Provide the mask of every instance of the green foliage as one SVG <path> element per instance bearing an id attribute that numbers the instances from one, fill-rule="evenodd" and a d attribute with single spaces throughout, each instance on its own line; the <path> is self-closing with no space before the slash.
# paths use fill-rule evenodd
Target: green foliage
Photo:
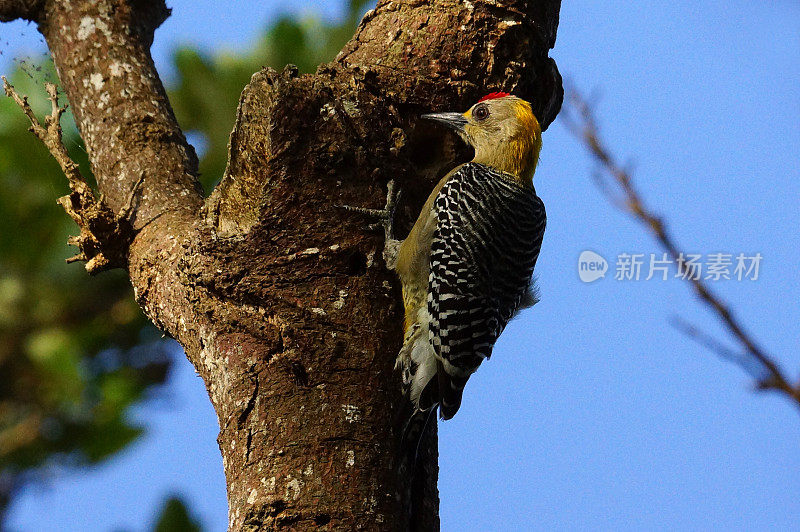
<path id="1" fill-rule="evenodd" d="M 27 130 L 28 122 L 11 100 L 0 96 L 0 286 L 0 511 L 24 475 L 57 458 L 78 465 L 97 462 L 120 450 L 142 433 L 142 428 L 131 425 L 124 412 L 139 399 L 150 385 L 163 382 L 167 365 L 156 330 L 148 325 L 135 303 L 124 271 L 112 271 L 90 279 L 79 263 L 67 265 L 63 261 L 74 253 L 65 242 L 78 228 L 56 203 L 56 198 L 68 192 L 67 181 L 47 151 Z M 252 74 L 266 65 L 278 69 L 291 62 L 304 72 L 311 72 L 321 63 L 332 60 L 351 35 L 365 8 L 365 0 L 351 0 L 345 20 L 331 23 L 313 17 L 297 21 L 284 16 L 272 25 L 250 51 L 236 56 L 225 54 L 209 57 L 189 48 L 181 48 L 173 56 L 180 78 L 169 94 L 182 129 L 205 140 L 200 162 L 203 183 L 207 191 L 220 179 L 226 166 L 228 137 L 234 123 L 239 95 Z M 56 79 L 51 65 L 31 65 L 10 75 L 20 94 L 26 94 L 39 117 L 49 112 L 42 84 Z M 171 498 L 161 514 L 156 530 L 200 530 L 179 500 Z M 91 175 L 85 151 L 69 114 L 65 116 L 64 142 L 85 175 Z"/>
<path id="2" fill-rule="evenodd" d="M 179 498 L 173 496 L 166 501 L 162 509 L 154 528 L 154 532 L 200 532 L 201 527 L 198 521 L 192 517 L 186 504 Z"/>
<path id="3" fill-rule="evenodd" d="M 80 264 L 65 265 L 65 261 L 72 253 L 65 240 L 78 229 L 55 200 L 68 191 L 65 177 L 44 147 L 27 131 L 28 121 L 9 98 L 0 98 L 0 231 L 0 423 L 0 491 L 14 489 L 14 479 L 58 456 L 76 464 L 96 462 L 122 449 L 143 431 L 131 425 L 124 414 L 129 406 L 139 400 L 148 385 L 163 382 L 167 366 L 162 343 L 157 341 L 155 328 L 145 328 L 145 319 L 133 300 L 129 283 L 121 270 L 90 279 Z M 49 109 L 41 82 L 55 78 L 50 68 L 42 64 L 27 71 L 17 70 L 10 79 L 20 92 L 27 95 L 35 111 L 42 117 Z M 88 161 L 70 117 L 65 122 L 65 143 L 88 176 Z"/>

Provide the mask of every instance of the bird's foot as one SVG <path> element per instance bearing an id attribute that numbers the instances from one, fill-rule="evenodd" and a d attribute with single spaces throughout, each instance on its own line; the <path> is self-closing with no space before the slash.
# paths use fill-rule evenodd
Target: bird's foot
<path id="1" fill-rule="evenodd" d="M 394 237 L 394 215 L 397 204 L 401 196 L 401 190 L 396 185 L 394 180 L 390 180 L 387 185 L 387 196 L 386 203 L 383 209 L 373 209 L 344 205 L 339 205 L 338 207 L 350 212 L 355 212 L 376 220 L 367 226 L 367 230 L 376 230 L 383 229 L 385 238 L 385 245 L 383 253 L 384 260 L 388 269 L 394 269 L 396 265 L 399 248 L 402 241 L 398 240 Z"/>

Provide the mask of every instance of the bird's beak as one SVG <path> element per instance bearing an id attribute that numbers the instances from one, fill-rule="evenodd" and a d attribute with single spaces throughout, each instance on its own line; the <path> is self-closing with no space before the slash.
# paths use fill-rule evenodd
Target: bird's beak
<path id="1" fill-rule="evenodd" d="M 467 120 L 461 113 L 455 112 L 445 112 L 443 113 L 434 113 L 421 115 L 421 118 L 431 120 L 442 124 L 460 133 L 463 133 Z"/>

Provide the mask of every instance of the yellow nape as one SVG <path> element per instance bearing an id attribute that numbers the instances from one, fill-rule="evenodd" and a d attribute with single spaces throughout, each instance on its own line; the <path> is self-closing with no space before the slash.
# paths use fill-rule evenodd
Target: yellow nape
<path id="1" fill-rule="evenodd" d="M 527 137 L 533 141 L 533 149 L 538 153 L 541 147 L 541 130 L 539 122 L 535 116 L 529 103 L 525 100 L 517 99 L 515 103 L 515 115 Z"/>
<path id="2" fill-rule="evenodd" d="M 490 101 L 492 113 L 486 124 L 473 122 L 467 128 L 467 132 L 476 150 L 474 161 L 486 165 L 510 175 L 522 186 L 532 186 L 532 180 L 537 165 L 542 142 L 540 126 L 529 103 L 521 99 L 512 96 Z"/>
<path id="3" fill-rule="evenodd" d="M 526 185 L 531 185 L 537 164 L 541 147 L 541 131 L 539 123 L 532 111 L 530 104 L 526 101 L 518 99 L 514 102 L 514 113 L 519 125 L 517 134 L 512 136 L 509 141 L 509 157 L 511 161 L 511 173 L 519 177 L 522 183 Z"/>

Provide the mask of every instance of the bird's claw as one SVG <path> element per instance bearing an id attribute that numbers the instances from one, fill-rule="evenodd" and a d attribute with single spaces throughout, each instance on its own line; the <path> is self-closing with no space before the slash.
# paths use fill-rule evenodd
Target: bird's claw
<path id="1" fill-rule="evenodd" d="M 387 196 L 386 203 L 383 209 L 374 209 L 344 205 L 336 206 L 350 212 L 354 212 L 377 220 L 367 226 L 367 230 L 383 230 L 385 238 L 385 247 L 383 255 L 388 268 L 393 269 L 396 262 L 396 257 L 400 242 L 394 238 L 394 213 L 401 196 L 401 190 L 396 185 L 393 179 L 387 183 Z"/>
<path id="2" fill-rule="evenodd" d="M 397 204 L 401 196 L 401 191 L 395 184 L 394 180 L 390 180 L 387 184 L 387 196 L 386 203 L 383 209 L 375 209 L 345 205 L 338 205 L 336 206 L 350 212 L 355 212 L 376 220 L 367 226 L 367 230 L 376 230 L 383 229 L 386 241 L 394 240 L 394 215 Z"/>
<path id="3" fill-rule="evenodd" d="M 337 205 L 337 207 L 345 210 L 349 212 L 353 212 L 365 215 L 370 217 L 381 218 L 386 218 L 386 213 L 385 209 L 373 209 L 361 207 L 352 206 L 348 205 Z"/>

